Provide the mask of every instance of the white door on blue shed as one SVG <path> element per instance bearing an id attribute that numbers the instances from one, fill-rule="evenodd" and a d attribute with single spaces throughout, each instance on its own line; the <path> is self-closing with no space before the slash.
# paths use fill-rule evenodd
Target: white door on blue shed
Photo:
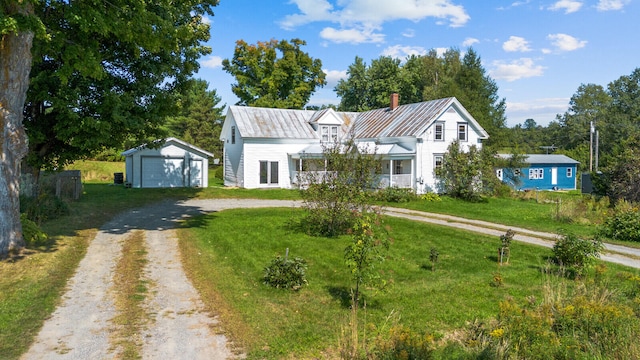
<path id="1" fill-rule="evenodd" d="M 193 187 L 202 187 L 203 183 L 203 160 L 198 160 L 190 159 L 190 166 L 189 170 L 190 186 Z"/>
<path id="2" fill-rule="evenodd" d="M 184 187 L 184 160 L 180 158 L 148 157 L 141 157 L 141 187 L 146 188 Z"/>
<path id="3" fill-rule="evenodd" d="M 558 179 L 558 169 L 557 167 L 553 167 L 551 170 L 551 184 L 553 185 L 557 185 Z"/>

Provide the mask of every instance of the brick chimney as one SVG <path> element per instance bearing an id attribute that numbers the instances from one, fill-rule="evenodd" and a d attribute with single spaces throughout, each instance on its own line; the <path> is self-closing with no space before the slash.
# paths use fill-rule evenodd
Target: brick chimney
<path id="1" fill-rule="evenodd" d="M 399 99 L 399 94 L 397 93 L 392 93 L 390 96 L 390 103 L 389 110 L 393 110 L 398 107 Z"/>

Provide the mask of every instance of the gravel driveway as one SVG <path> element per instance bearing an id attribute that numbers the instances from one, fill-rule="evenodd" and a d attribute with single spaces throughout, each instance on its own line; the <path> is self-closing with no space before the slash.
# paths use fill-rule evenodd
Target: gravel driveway
<path id="1" fill-rule="evenodd" d="M 188 216 L 231 208 L 252 207 L 291 207 L 296 203 L 289 201 L 218 199 L 214 200 L 193 200 L 182 202 L 165 202 L 141 209 L 125 212 L 104 225 L 90 245 L 74 276 L 69 283 L 61 304 L 46 322 L 29 350 L 21 359 L 109 359 L 118 358 L 118 349 L 114 349 L 108 339 L 114 328 L 110 321 L 116 314 L 111 288 L 115 265 L 121 254 L 122 243 L 133 230 L 144 230 L 148 262 L 145 268 L 145 277 L 154 284 L 146 304 L 148 312 L 152 318 L 145 327 L 142 337 L 144 344 L 141 351 L 143 359 L 206 359 L 211 360 L 234 358 L 225 335 L 214 334 L 211 330 L 217 320 L 202 311 L 203 306 L 198 294 L 185 275 L 180 261 L 176 239 L 173 229 L 177 221 Z"/>
<path id="2" fill-rule="evenodd" d="M 145 268 L 145 277 L 154 284 L 154 291 L 150 292 L 146 303 L 147 311 L 152 318 L 145 327 L 141 352 L 143 359 L 223 359 L 234 358 L 230 345 L 224 335 L 214 334 L 211 329 L 217 321 L 203 311 L 203 306 L 198 294 L 186 277 L 181 264 L 174 229 L 177 221 L 189 216 L 232 208 L 267 207 L 290 207 L 299 206 L 301 202 L 277 200 L 223 199 L 164 202 L 141 209 L 128 211 L 116 217 L 102 228 L 90 245 L 74 276 L 69 283 L 61 304 L 45 323 L 34 343 L 22 359 L 112 359 L 118 357 L 118 349 L 114 349 L 108 340 L 113 327 L 110 321 L 116 314 L 111 287 L 115 264 L 121 255 L 122 243 L 133 230 L 144 230 L 148 262 Z M 552 247 L 554 235 L 461 218 L 393 208 L 385 209 L 385 214 L 499 236 L 510 227 L 517 233 L 514 240 Z M 604 254 L 602 259 L 640 268 L 640 250 L 616 246 L 607 249 L 616 253 Z"/>

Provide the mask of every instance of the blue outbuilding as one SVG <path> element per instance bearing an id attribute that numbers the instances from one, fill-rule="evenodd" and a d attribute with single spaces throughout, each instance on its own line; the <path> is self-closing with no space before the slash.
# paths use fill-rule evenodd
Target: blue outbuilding
<path id="1" fill-rule="evenodd" d="M 573 190 L 577 189 L 577 166 L 579 162 L 565 155 L 549 154 L 525 154 L 525 163 L 529 166 L 518 169 L 496 169 L 496 174 L 499 179 L 518 190 Z M 510 177 L 511 172 L 520 179 L 520 184 L 514 184 Z M 508 158 L 512 155 L 504 154 L 498 154 L 503 158 Z"/>

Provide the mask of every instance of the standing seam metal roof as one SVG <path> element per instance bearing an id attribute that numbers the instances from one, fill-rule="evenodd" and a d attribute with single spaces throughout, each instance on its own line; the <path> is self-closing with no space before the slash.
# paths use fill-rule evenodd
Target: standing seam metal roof
<path id="1" fill-rule="evenodd" d="M 235 120 L 239 133 L 246 138 L 292 138 L 301 139 L 317 138 L 317 134 L 309 123 L 309 121 L 316 111 L 283 109 L 265 108 L 238 106 L 230 106 L 229 110 Z"/>
<path id="2" fill-rule="evenodd" d="M 448 107 L 457 102 L 454 97 L 411 104 L 401 105 L 393 110 L 386 108 L 372 110 L 360 113 L 352 112 L 335 112 L 335 114 L 343 120 L 342 132 L 346 134 L 352 127 L 356 137 L 361 139 L 387 137 L 420 136 Z M 318 135 L 311 124 L 316 122 L 331 109 L 317 111 L 264 108 L 237 106 L 230 106 L 229 110 L 236 122 L 240 134 L 246 138 L 316 139 Z"/>
<path id="3" fill-rule="evenodd" d="M 386 108 L 373 110 L 361 113 L 357 119 L 355 127 L 355 133 L 358 138 L 395 137 L 408 136 L 419 136 L 452 102 L 454 98 L 446 98 L 437 100 L 399 106 L 393 110 Z"/>

